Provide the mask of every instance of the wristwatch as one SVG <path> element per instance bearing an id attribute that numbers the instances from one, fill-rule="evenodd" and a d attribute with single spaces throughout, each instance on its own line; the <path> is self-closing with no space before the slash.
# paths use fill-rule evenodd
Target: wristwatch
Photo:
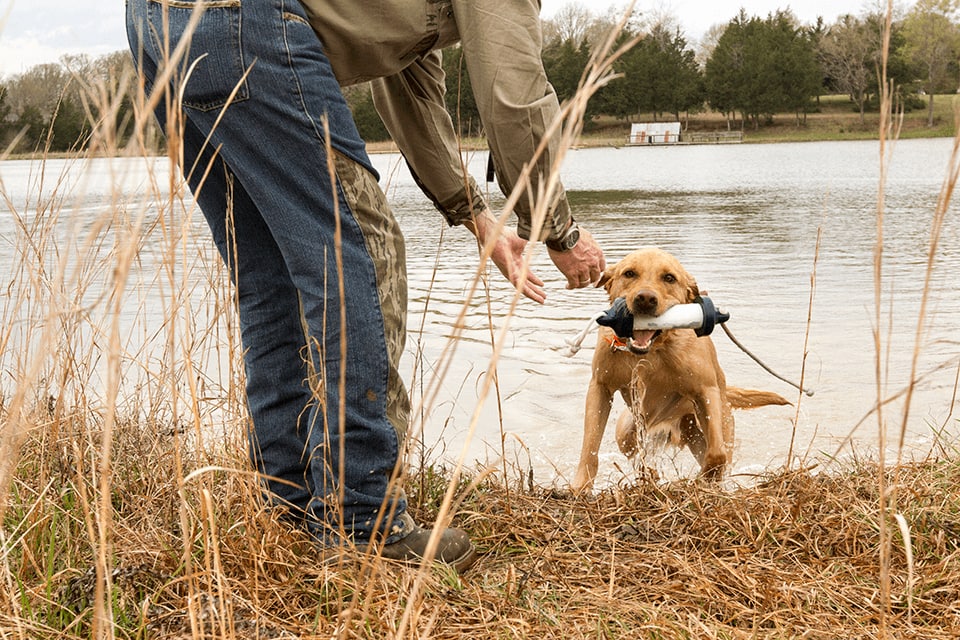
<path id="1" fill-rule="evenodd" d="M 566 229 L 558 238 L 552 239 L 548 239 L 544 242 L 548 248 L 554 251 L 561 252 L 565 252 L 570 250 L 575 247 L 580 237 L 579 227 L 573 219 Z"/>

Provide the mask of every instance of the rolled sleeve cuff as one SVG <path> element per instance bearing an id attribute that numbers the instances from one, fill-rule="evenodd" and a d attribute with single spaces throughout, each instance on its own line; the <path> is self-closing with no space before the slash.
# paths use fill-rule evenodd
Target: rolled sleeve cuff
<path id="1" fill-rule="evenodd" d="M 551 212 L 549 212 L 541 230 L 539 240 L 558 239 L 570 223 L 572 216 L 571 210 L 566 197 L 562 195 Z M 531 240 L 532 226 L 531 216 L 519 216 L 517 232 L 520 237 L 526 240 Z"/>
<path id="2" fill-rule="evenodd" d="M 469 195 L 465 188 L 453 197 L 443 202 L 434 202 L 437 208 L 450 226 L 460 225 L 483 213 L 488 208 L 485 200 L 478 190 L 472 188 Z"/>

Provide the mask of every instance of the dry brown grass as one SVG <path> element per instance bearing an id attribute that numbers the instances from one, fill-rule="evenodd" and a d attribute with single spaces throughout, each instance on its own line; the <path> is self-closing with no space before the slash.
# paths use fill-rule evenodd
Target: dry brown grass
<path id="1" fill-rule="evenodd" d="M 959 478 L 955 464 L 929 462 L 900 468 L 900 491 L 911 498 L 903 513 L 910 524 L 914 559 L 912 583 L 902 549 L 893 557 L 894 598 L 886 604 L 879 597 L 876 470 L 872 464 L 825 476 L 801 472 L 771 476 L 756 487 L 731 491 L 703 482 L 653 483 L 608 491 L 589 501 L 575 501 L 537 493 L 522 493 L 504 501 L 502 491 L 490 491 L 475 507 L 473 530 L 490 530 L 484 541 L 491 553 L 480 566 L 482 583 L 505 591 L 490 601 L 490 588 L 470 595 L 500 616 L 526 625 L 521 637 L 880 637 L 883 631 L 895 637 L 951 637 L 960 630 L 957 561 L 960 548 L 953 521 L 959 503 L 952 493 Z M 473 626 L 452 632 L 487 638 Z M 880 613 L 889 607 L 885 630 L 880 629 Z"/>
<path id="2" fill-rule="evenodd" d="M 941 638 L 960 636 L 960 457 L 948 441 L 921 462 L 864 460 L 819 473 L 815 470 L 774 471 L 745 488 L 695 481 L 655 482 L 651 478 L 579 499 L 531 485 L 524 470 L 503 468 L 494 474 L 426 466 L 405 479 L 419 521 L 429 522 L 455 506 L 455 522 L 470 531 L 483 555 L 465 577 L 440 567 L 404 567 L 357 555 L 328 562 L 304 533 L 264 508 L 246 459 L 240 359 L 230 292 L 209 246 L 197 242 L 189 226 L 191 203 L 157 185 L 180 184 L 174 174 L 158 176 L 144 188 L 149 206 L 112 201 L 103 218 L 64 237 L 59 212 L 80 194 L 37 195 L 25 208 L 3 195 L 7 212 L 19 222 L 12 241 L 15 258 L 0 306 L 0 518 L 0 638 L 182 638 L 223 640 L 265 638 Z M 134 323 L 129 336 L 120 332 L 118 301 L 139 294 L 141 287 L 163 290 L 164 320 L 160 328 Z M 91 101 L 91 112 L 109 112 L 120 98 L 107 91 Z M 159 253 L 159 274 L 134 268 L 150 248 Z M 578 103 L 567 112 L 566 145 L 577 139 Z M 202 380 L 198 374 L 226 353 L 220 380 Z M 91 153 L 121 152 L 105 129 Z M 138 346 L 148 338 L 166 346 L 156 361 Z M 199 309 L 194 294 L 200 285 L 209 289 Z M 120 380 L 135 383 L 132 395 L 121 391 Z"/>
<path id="3" fill-rule="evenodd" d="M 905 502 L 896 509 L 908 525 L 912 562 L 908 563 L 903 539 L 897 536 L 891 560 L 892 593 L 889 602 L 880 597 L 877 467 L 868 461 L 820 475 L 807 470 L 772 474 L 748 488 L 732 489 L 701 481 L 653 482 L 608 489 L 586 500 L 550 491 L 490 477 L 467 494 L 456 521 L 472 533 L 482 554 L 474 568 L 461 578 L 439 567 L 427 572 L 356 556 L 324 566 L 321 554 L 300 531 L 260 508 L 253 481 L 242 470 L 242 448 L 213 461 L 220 468 L 198 472 L 179 489 L 157 468 L 172 465 L 180 446 L 173 435 L 159 435 L 132 422 L 117 429 L 117 444 L 130 454 L 118 457 L 113 485 L 115 514 L 112 607 L 115 638 L 394 638 L 403 613 L 413 605 L 407 637 L 454 638 L 624 638 L 757 638 L 845 637 L 950 638 L 960 633 L 960 466 L 954 456 L 900 466 L 888 475 Z M 3 603 L 0 627 L 6 637 L 89 638 L 96 550 L 87 536 L 80 496 L 96 492 L 69 456 L 62 468 L 49 468 L 43 486 L 35 470 L 56 460 L 51 451 L 70 450 L 71 430 L 63 428 L 61 444 L 38 439 L 26 445 L 7 523 L 7 566 L 18 596 Z M 437 515 L 448 477 L 432 468 L 410 478 L 410 494 L 425 496 L 415 515 L 425 522 Z"/>

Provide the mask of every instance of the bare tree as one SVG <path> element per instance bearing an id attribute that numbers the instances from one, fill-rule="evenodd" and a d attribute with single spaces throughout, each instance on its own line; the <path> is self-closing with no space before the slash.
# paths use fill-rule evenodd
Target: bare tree
<path id="1" fill-rule="evenodd" d="M 712 55 L 720 38 L 727 27 L 727 23 L 718 23 L 711 26 L 702 37 L 697 44 L 696 49 L 696 58 L 699 65 L 703 68 Z"/>
<path id="2" fill-rule="evenodd" d="M 32 106 L 38 109 L 43 113 L 50 114 L 55 111 L 71 78 L 71 74 L 62 65 L 54 63 L 47 63 L 34 66 L 27 71 L 8 80 L 6 84 L 9 90 L 9 102 L 12 117 L 19 117 L 27 107 Z"/>
<path id="3" fill-rule="evenodd" d="M 955 23 L 956 16 L 960 7 L 960 0 L 920 0 L 908 14 L 904 22 L 904 33 L 907 57 L 925 74 L 923 86 L 928 96 L 928 127 L 934 126 L 934 97 L 937 92 L 945 89 L 949 81 L 951 64 L 956 61 L 960 47 L 960 31 Z"/>
<path id="4" fill-rule="evenodd" d="M 820 63 L 836 89 L 848 94 L 859 110 L 861 123 L 865 120 L 865 110 L 870 88 L 876 75 L 875 57 L 878 48 L 875 35 L 866 21 L 848 14 L 843 16 L 829 29 L 820 42 Z"/>
<path id="5" fill-rule="evenodd" d="M 40 64 L 4 81 L 2 100 L 0 104 L 0 144 L 5 148 L 15 134 L 22 136 L 15 151 L 30 151 L 48 146 L 52 150 L 65 150 L 86 145 L 91 132 L 96 128 L 105 134 L 100 140 L 113 142 L 115 147 L 123 142 L 131 132 L 132 103 L 129 94 L 133 69 L 129 54 L 122 51 L 94 58 L 87 55 L 64 55 L 58 63 Z"/>
<path id="6" fill-rule="evenodd" d="M 572 43 L 575 48 L 579 48 L 586 39 L 594 17 L 591 10 L 579 2 L 568 2 L 559 9 L 553 17 L 544 21 L 544 40 L 547 45 L 568 42 Z"/>
<path id="7" fill-rule="evenodd" d="M 629 5 L 625 2 L 621 5 L 610 5 L 603 13 L 595 13 L 581 2 L 572 1 L 563 6 L 554 17 L 543 20 L 544 41 L 547 46 L 559 44 L 568 40 L 572 42 L 575 49 L 580 47 L 585 41 L 593 51 L 601 46 L 611 31 L 619 25 Z M 640 33 L 640 12 L 634 9 L 631 19 L 626 26 L 627 31 Z"/>

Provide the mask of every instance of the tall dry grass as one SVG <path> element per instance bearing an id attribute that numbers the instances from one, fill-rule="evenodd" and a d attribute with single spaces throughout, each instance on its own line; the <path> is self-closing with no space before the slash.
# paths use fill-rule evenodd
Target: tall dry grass
<path id="1" fill-rule="evenodd" d="M 941 441 L 939 455 L 923 462 L 864 458 L 827 475 L 808 469 L 773 470 L 753 486 L 734 490 L 700 481 L 640 482 L 576 500 L 532 485 L 514 468 L 473 469 L 463 451 L 451 468 L 437 468 L 426 457 L 404 481 L 421 522 L 456 520 L 471 532 L 484 556 L 466 577 L 438 567 L 400 567 L 365 557 L 354 563 L 321 565 L 311 540 L 264 508 L 246 460 L 242 370 L 232 291 L 177 170 L 152 158 L 150 140 L 140 135 L 122 149 L 107 123 L 133 78 L 119 78 L 110 86 L 88 87 L 88 110 L 103 117 L 87 151 L 60 163 L 41 157 L 29 166 L 27 197 L 1 184 L 5 212 L 13 221 L 12 262 L 4 272 L 0 332 L 0 575 L 0 635 L 4 638 L 557 638 L 956 637 L 960 632 L 960 463 L 950 441 Z M 883 439 L 889 431 L 886 355 L 895 347 L 883 333 L 886 289 L 882 281 L 884 184 L 878 188 L 876 345 L 878 428 Z M 575 144 L 589 93 L 609 78 L 612 43 L 586 75 L 581 95 L 564 108 L 563 147 Z M 458 341 L 455 335 L 439 361 L 423 368 L 440 372 L 418 385 L 419 416 L 427 415 Z M 930 268 L 956 181 L 958 162 L 956 151 L 931 223 Z M 74 182 L 92 156 L 129 158 L 127 163 L 99 160 L 108 175 L 108 188 Z M 495 348 L 484 384 L 495 385 L 498 349 L 510 323 L 490 333 Z M 896 137 L 888 102 L 880 160 L 885 163 Z M 149 179 L 131 187 L 123 170 L 133 157 Z M 138 95 L 138 131 L 146 131 L 152 96 Z M 486 247 L 469 297 L 481 295 Z M 168 160 L 180 157 L 175 130 L 168 137 Z M 102 211 L 90 225 L 75 211 L 90 207 Z M 555 172 L 538 199 L 545 203 L 557 183 Z M 501 224 L 521 193 L 520 189 L 509 198 Z M 464 325 L 469 298 L 457 324 Z"/>

